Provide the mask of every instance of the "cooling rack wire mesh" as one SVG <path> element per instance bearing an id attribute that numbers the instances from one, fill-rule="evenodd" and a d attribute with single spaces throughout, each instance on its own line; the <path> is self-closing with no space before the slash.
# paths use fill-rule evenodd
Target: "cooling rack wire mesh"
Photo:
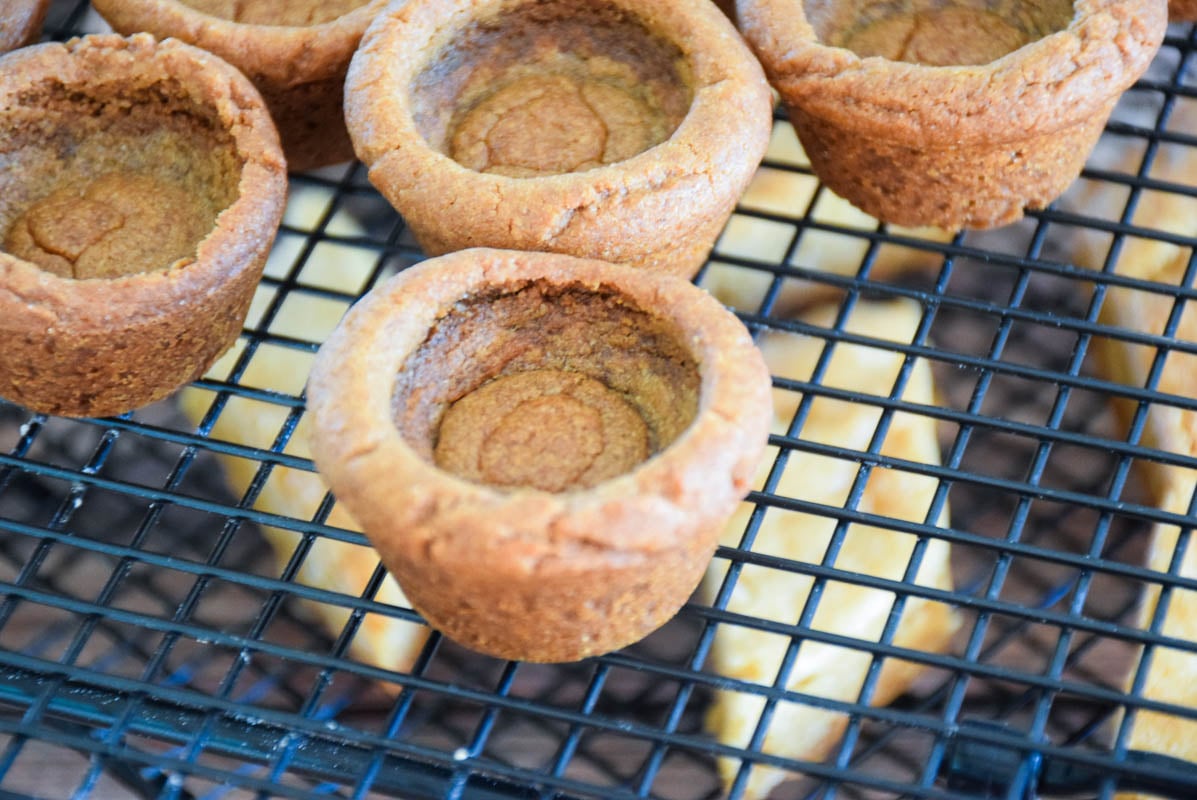
<path id="1" fill-rule="evenodd" d="M 1169 598 L 1195 588 L 1193 580 L 1144 567 L 1152 526 L 1189 520 L 1186 510 L 1159 511 L 1142 478 L 1144 464 L 1197 465 L 1142 441 L 1148 406 L 1194 411 L 1194 399 L 1159 389 L 1160 364 L 1195 352 L 1197 344 L 1173 336 L 1193 293 L 1187 257 L 1196 218 L 1197 98 L 1193 29 L 1173 25 L 1154 68 L 1124 99 L 1082 178 L 1055 206 L 999 231 L 954 236 L 887 228 L 849 211 L 813 179 L 787 123 L 778 119 L 769 156 L 700 277 L 763 338 L 781 331 L 817 345 L 810 375 L 774 377 L 796 406 L 774 438 L 775 466 L 718 555 L 711 597 L 695 599 L 664 629 L 625 651 L 571 666 L 531 665 L 484 659 L 432 634 L 408 664 L 381 666 L 359 656 L 358 640 L 378 624 L 419 631 L 419 616 L 387 600 L 383 571 L 373 567 L 332 590 L 305 579 L 323 542 L 366 553 L 361 536 L 330 523 L 331 499 L 317 494 L 302 514 L 273 514 L 257 502 L 281 474 L 311 475 L 297 439 L 306 361 L 344 307 L 378 280 L 423 258 L 398 217 L 370 187 L 359 164 L 293 177 L 290 210 L 244 334 L 231 356 L 189 391 L 192 419 L 173 401 L 118 418 L 74 421 L 42 417 L 0 402 L 0 796 L 65 798 L 438 797 L 716 798 L 724 794 L 716 757 L 744 757 L 729 793 L 742 797 L 755 769 L 778 768 L 787 774 L 773 798 L 982 797 L 937 780 L 957 724 L 977 719 L 997 722 L 1022 769 L 1010 796 L 1021 796 L 1042 752 L 1109 766 L 1103 798 L 1135 767 L 1121 762 L 1135 714 L 1147 707 L 1179 722 L 1195 710 L 1144 697 L 1137 653 L 1143 644 L 1195 648 L 1161 634 L 1162 612 L 1145 633 L 1136 622 L 1140 596 L 1154 587 Z M 845 723 L 825 756 L 807 762 L 761 746 L 769 721 L 792 708 L 824 710 Z M 785 654 L 780 671 L 759 684 L 720 675 L 709 656 L 720 628 L 758 630 Z M 777 618 L 755 617 L 728 606 L 736 580 L 751 571 L 807 585 L 806 599 Z M 884 598 L 883 626 L 856 639 L 819 623 L 819 604 L 846 586 Z M 787 674 L 820 644 L 835 666 L 863 653 L 869 669 L 849 699 L 831 699 Z M 955 608 L 961 627 L 943 653 L 895 642 L 902 615 L 918 602 Z M 805 512 L 830 521 L 815 558 L 799 561 L 761 547 L 770 518 Z M 786 461 L 817 457 L 851 469 L 851 489 L 833 502 L 807 497 L 780 479 Z M 872 410 L 859 445 L 802 435 L 817 397 Z M 758 698 L 748 744 L 719 743 L 703 726 L 704 715 L 717 692 Z M 923 506 L 900 519 L 861 501 L 872 475 L 914 476 L 932 487 Z M 851 536 L 866 523 L 912 543 L 884 576 L 850 568 Z M 1177 281 L 1160 283 L 1123 276 L 1118 256 L 1154 246 L 1181 255 Z M 832 380 L 835 352 L 871 353 L 896 365 L 880 385 L 844 387 Z M 1118 292 L 1153 298 L 1164 311 L 1154 333 L 1118 328 L 1103 316 Z M 906 420 L 935 431 L 942 463 L 893 455 L 883 443 Z M 1116 344 L 1150 354 L 1147 380 L 1125 386 L 1105 378 L 1098 360 Z M 47 36 L 101 29 L 85 2 L 61 0 L 51 8 Z M 891 705 L 871 707 L 882 664 L 919 664 L 918 677 Z M 914 580 L 938 542 L 952 544 L 950 590 Z M 909 330 L 861 327 L 871 308 L 896 299 L 914 312 Z M 257 440 L 234 441 L 215 432 L 239 404 L 259 410 Z M 936 395 L 915 401 L 909 386 L 929 365 Z M 1182 225 L 1163 224 L 1156 209 L 1176 206 Z M 233 492 L 225 469 L 246 476 Z M 277 559 L 262 535 L 272 528 Z M 273 358 L 285 371 L 258 370 Z"/>

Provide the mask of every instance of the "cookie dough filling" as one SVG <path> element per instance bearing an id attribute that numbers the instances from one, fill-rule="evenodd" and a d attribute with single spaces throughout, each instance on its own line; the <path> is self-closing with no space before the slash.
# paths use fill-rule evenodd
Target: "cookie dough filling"
<path id="1" fill-rule="evenodd" d="M 597 4 L 559 0 L 511 9 L 497 19 L 478 21 L 439 53 L 415 82 L 416 114 L 421 133 L 434 146 L 471 170 L 517 177 L 531 177 L 583 171 L 626 160 L 668 139 L 682 121 L 693 99 L 685 59 L 678 48 L 655 35 L 627 12 Z"/>
<path id="2" fill-rule="evenodd" d="M 105 174 L 86 187 L 66 186 L 39 200 L 14 222 L 3 243 L 4 250 L 63 278 L 111 278 L 164 268 L 180 260 L 194 257 L 197 244 L 215 225 L 216 211 L 181 188 L 148 174 L 115 172 Z"/>
<path id="3" fill-rule="evenodd" d="M 309 26 L 322 24 L 333 20 L 367 4 L 370 0 L 178 0 L 183 4 L 203 13 L 244 24 L 287 26 Z"/>
<path id="4" fill-rule="evenodd" d="M 464 301 L 440 320 L 422 347 L 411 356 L 397 382 L 395 394 L 396 424 L 406 441 L 430 463 L 474 482 L 507 489 L 522 487 L 558 492 L 586 489 L 630 471 L 675 440 L 696 417 L 699 373 L 669 324 L 615 296 L 597 292 L 534 284 Z"/>
<path id="5" fill-rule="evenodd" d="M 986 64 L 1067 26 L 1073 15 L 1072 3 L 1058 0 L 1035 4 L 1011 1 L 997 3 L 962 0 L 946 3 L 917 0 L 900 3 L 860 2 L 839 4 L 834 9 L 824 0 L 807 0 L 806 9 L 823 42 L 851 50 L 861 57 L 877 56 L 891 60 L 935 66 L 961 66 Z"/>

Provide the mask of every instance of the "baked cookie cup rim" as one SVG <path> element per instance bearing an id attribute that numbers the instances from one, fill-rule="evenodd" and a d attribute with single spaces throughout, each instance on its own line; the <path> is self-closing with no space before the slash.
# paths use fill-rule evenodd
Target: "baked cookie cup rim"
<path id="1" fill-rule="evenodd" d="M 254 79 L 262 78 L 279 87 L 298 86 L 323 78 L 331 78 L 344 68 L 365 30 L 388 0 L 370 0 L 364 5 L 326 22 L 308 26 L 243 23 L 205 13 L 174 0 L 91 0 L 96 11 L 118 31 L 147 31 L 160 38 L 176 38 L 221 56 Z M 153 19 L 153 26 L 146 26 L 147 19 Z"/>
<path id="2" fill-rule="evenodd" d="M 401 189 L 413 189 L 432 174 L 442 183 L 431 202 L 451 211 L 457 192 L 504 197 L 491 213 L 502 220 L 517 218 L 524 208 L 543 206 L 584 209 L 624 195 L 659 190 L 675 182 L 706 175 L 714 182 L 735 180 L 736 164 L 751 172 L 762 158 L 767 140 L 760 142 L 759 153 L 747 152 L 745 143 L 759 139 L 755 117 L 727 113 L 742 106 L 745 92 L 760 91 L 766 112 L 771 103 L 761 67 L 726 18 L 711 3 L 639 3 L 634 0 L 604 0 L 634 16 L 650 31 L 682 50 L 692 71 L 692 100 L 682 121 L 669 137 L 629 158 L 583 171 L 532 177 L 514 177 L 471 170 L 428 143 L 417 128 L 410 101 L 412 83 L 444 43 L 433 39 L 428 48 L 412 44 L 429 40 L 420 33 L 442 30 L 451 23 L 458 32 L 471 20 L 509 4 L 509 0 L 455 1 L 439 3 L 395 0 L 372 22 L 350 64 L 345 93 L 345 119 L 359 159 L 374 173 L 384 173 Z M 473 14 L 455 25 L 454 13 L 465 16 L 464 6 Z M 690 209 L 700 222 L 705 209 Z M 720 201 L 715 191 L 710 205 L 716 209 Z"/>
<path id="3" fill-rule="evenodd" d="M 241 73 L 210 53 L 176 40 L 157 41 L 147 33 L 126 38 L 116 34 L 95 34 L 61 43 L 46 43 L 15 51 L 0 58 L 0 66 L 8 73 L 22 75 L 22 82 L 0 81 L 0 113 L 19 92 L 44 81 L 59 81 L 69 87 L 121 83 L 147 88 L 166 78 L 178 80 L 197 107 L 213 112 L 231 138 L 240 167 L 235 200 L 218 214 L 213 229 L 198 243 L 194 257 L 154 270 L 106 278 L 71 278 L 59 276 L 0 250 L 0 291 L 34 314 L 47 315 L 59 324 L 114 324 L 107 316 L 110 306 L 123 309 L 119 325 L 128 326 L 178 313 L 244 271 L 257 268 L 274 239 L 286 201 L 286 167 L 274 125 L 256 89 Z"/>
<path id="4" fill-rule="evenodd" d="M 1020 139 L 1029 132 L 1044 134 L 1073 125 L 1103 110 L 1145 71 L 1162 42 L 1167 23 L 1166 0 L 1075 0 L 1070 24 L 981 66 L 936 66 L 895 61 L 876 56 L 863 58 L 849 49 L 823 44 L 806 18 L 800 0 L 736 0 L 739 25 L 785 102 L 817 117 L 867 135 L 916 146 L 954 146 Z"/>
<path id="5" fill-rule="evenodd" d="M 520 543 L 518 564 L 554 556 L 567 546 L 578 551 L 561 564 L 570 572 L 609 566 L 612 554 L 644 557 L 676 546 L 680 535 L 709 535 L 712 548 L 721 523 L 745 495 L 767 441 L 772 386 L 767 367 L 744 326 L 709 294 L 680 278 L 596 260 L 556 254 L 474 248 L 431 259 L 402 272 L 370 292 L 352 308 L 318 352 L 309 377 L 306 406 L 312 417 L 312 448 L 315 464 L 340 502 L 371 537 L 394 534 L 410 540 L 399 546 L 421 550 L 420 539 L 436 544 L 439 559 L 496 557 L 495 567 L 518 569 L 506 547 Z M 432 464 L 404 440 L 395 423 L 394 389 L 406 360 L 424 344 L 431 329 L 461 300 L 508 286 L 514 291 L 539 282 L 565 287 L 608 291 L 631 300 L 628 305 L 677 326 L 679 343 L 694 360 L 700 382 L 695 417 L 673 442 L 631 470 L 589 488 L 555 493 L 533 488 L 498 488 L 466 479 Z"/>

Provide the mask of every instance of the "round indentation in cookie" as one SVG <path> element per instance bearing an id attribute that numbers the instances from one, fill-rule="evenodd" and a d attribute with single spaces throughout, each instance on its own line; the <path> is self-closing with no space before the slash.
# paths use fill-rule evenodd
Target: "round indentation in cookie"
<path id="1" fill-rule="evenodd" d="M 707 293 L 673 276 L 560 254 L 473 248 L 420 263 L 375 288 L 349 311 L 317 355 L 306 386 L 314 462 L 336 497 L 359 524 L 412 603 L 430 625 L 462 643 L 501 658 L 546 661 L 576 660 L 621 647 L 665 623 L 691 595 L 715 549 L 720 528 L 748 489 L 767 442 L 770 381 L 767 367 L 744 326 Z"/>
<path id="2" fill-rule="evenodd" d="M 460 163 L 474 170 L 518 177 L 578 172 L 628 158 L 664 139 L 668 132 L 664 123 L 649 106 L 618 85 L 562 75 L 527 75 L 505 85 L 465 113 L 453 132 L 451 156 Z"/>
<path id="3" fill-rule="evenodd" d="M 1067 26 L 1073 15 L 1072 3 L 1061 0 L 1033 3 L 1010 0 L 996 3 L 973 0 L 909 0 L 897 3 L 871 0 L 831 3 L 826 0 L 805 0 L 805 10 L 821 41 L 851 50 L 861 57 L 879 56 L 886 59 L 935 66 L 958 66 L 986 64 Z"/>
<path id="4" fill-rule="evenodd" d="M 498 18 L 482 20 L 460 31 L 414 80 L 412 98 L 417 126 L 428 144 L 472 170 L 516 177 L 531 177 L 579 172 L 629 159 L 670 138 L 694 101 L 690 70 L 680 49 L 643 25 L 635 16 L 612 6 L 568 0 L 555 0 L 506 9 Z"/>
<path id="5" fill-rule="evenodd" d="M 607 414 L 603 418 L 606 452 L 591 475 L 616 476 L 675 441 L 695 419 L 701 377 L 675 327 L 660 316 L 637 307 L 602 289 L 586 289 L 566 283 L 532 282 L 524 286 L 462 298 L 438 322 L 401 370 L 394 388 L 395 424 L 404 440 L 428 462 L 458 473 L 435 451 L 454 438 L 465 439 L 445 423 L 448 410 L 489 385 L 504 386 L 503 392 L 514 392 L 514 405 L 489 411 L 497 420 L 520 403 L 544 396 L 565 394 Z M 628 449 L 625 433 L 634 430 L 632 455 L 615 458 L 609 472 L 601 465 Z M 461 468 L 482 483 L 476 456 L 470 456 Z M 474 410 L 462 418 L 466 428 L 479 426 L 483 411 Z M 481 451 L 483 433 L 474 431 L 475 442 L 464 450 Z M 640 454 L 641 424 L 644 431 L 644 457 Z M 637 419 L 624 419 L 624 405 Z M 524 374 L 541 377 L 514 378 Z"/>
<path id="6" fill-rule="evenodd" d="M 841 45 L 864 57 L 879 56 L 892 60 L 936 66 L 984 65 L 1035 40 L 1033 36 L 1009 23 L 996 14 L 982 10 L 946 8 L 907 15 L 888 17 L 849 33 Z"/>
<path id="7" fill-rule="evenodd" d="M 194 197 L 181 188 L 159 178 L 135 172 L 111 172 L 82 187 L 71 185 L 62 187 L 33 204 L 10 226 L 3 244 L 6 251 L 59 276 L 73 278 L 111 278 L 165 268 L 182 259 L 193 257 L 198 242 L 213 228 L 216 213 L 207 202 Z"/>
<path id="8" fill-rule="evenodd" d="M 128 36 L 97 34 L 23 49 L 4 56 L 8 69 L 0 90 L 0 139 L 4 141 L 0 185 L 0 373 L 0 396 L 40 413 L 87 417 L 120 414 L 153 403 L 200 376 L 238 339 L 286 201 L 286 169 L 277 135 L 262 99 L 243 74 L 209 53 L 174 39 L 159 40 L 145 33 Z"/>
<path id="9" fill-rule="evenodd" d="M 619 393 L 585 374 L 551 369 L 543 369 L 498 376 L 449 406 L 440 424 L 434 458 L 438 466 L 473 481 L 507 487 L 530 487 L 552 492 L 586 488 L 629 471 L 649 456 L 649 431 L 638 410 Z"/>

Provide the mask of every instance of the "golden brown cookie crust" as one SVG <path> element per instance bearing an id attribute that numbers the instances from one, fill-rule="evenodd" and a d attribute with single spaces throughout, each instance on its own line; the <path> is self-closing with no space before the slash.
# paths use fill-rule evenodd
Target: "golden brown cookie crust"
<path id="1" fill-rule="evenodd" d="M 984 65 L 939 67 L 862 57 L 853 51 L 822 43 L 798 4 L 784 0 L 738 0 L 738 21 L 785 102 L 816 172 L 834 190 L 870 214 L 890 222 L 951 228 L 995 226 L 1021 217 L 1024 206 L 1041 207 L 1056 197 L 1076 176 L 1119 95 L 1145 70 L 1161 42 L 1167 21 L 1164 0 L 1077 0 L 1071 20 L 1062 28 Z"/>
<path id="2" fill-rule="evenodd" d="M 103 238 L 90 226 L 78 240 L 37 211 L 42 204 L 67 202 L 80 191 L 125 180 L 179 181 L 188 191 L 207 193 L 189 207 L 205 213 L 219 207 L 214 225 L 193 243 L 180 245 L 183 256 L 128 275 L 119 266 L 121 248 L 91 263 L 98 275 L 79 279 L 60 275 L 4 251 L 0 257 L 0 396 L 45 413 L 91 416 L 121 413 L 159 399 L 198 375 L 236 339 L 281 216 L 286 190 L 285 166 L 274 128 L 257 92 L 241 75 L 217 58 L 180 42 L 155 43 L 150 36 L 99 35 L 19 50 L 6 58 L 7 79 L 0 83 L 0 129 L 9 148 L 9 166 L 0 178 L 0 236 L 11 241 L 13 229 L 34 220 L 43 227 L 33 240 L 81 254 Z M 132 223 L 121 220 L 132 240 L 140 238 Z"/>
<path id="3" fill-rule="evenodd" d="M 346 119 L 359 156 L 370 168 L 370 179 L 406 219 L 425 251 L 433 255 L 476 246 L 557 252 L 665 270 L 688 277 L 696 273 L 764 153 L 771 127 L 771 98 L 759 67 L 724 16 L 707 0 L 660 3 L 614 0 L 598 3 L 565 0 L 534 6 L 522 0 L 455 1 L 442 3 L 391 3 L 372 25 L 354 59 L 346 87 Z M 481 114 L 468 77 L 469 47 L 446 56 L 445 44 L 503 19 L 503 37 L 529 41 L 528 51 L 555 46 L 537 41 L 537 28 L 511 22 L 529 16 L 532 7 L 560 32 L 561 59 L 588 62 L 587 75 L 609 66 L 613 73 L 664 60 L 674 72 L 672 80 L 655 66 L 637 77 L 639 84 L 653 85 L 651 103 L 643 96 L 633 100 L 659 108 L 646 129 L 618 123 L 633 103 L 613 96 L 582 114 L 583 128 L 567 137 L 555 153 L 526 154 L 509 141 L 491 142 L 516 169 L 483 171 L 491 162 L 474 151 L 488 137 L 473 135 L 455 154 L 449 131 L 463 112 Z M 582 78 L 559 79 L 565 69 L 553 64 L 539 87 L 552 80 L 559 96 L 587 91 Z M 598 46 L 614 46 L 609 39 L 639 48 L 636 57 L 620 54 L 604 60 Z M 505 65 L 509 59 L 501 45 L 488 44 L 484 73 L 494 74 L 492 55 Z M 623 35 L 637 27 L 659 42 L 655 47 L 627 44 L 646 35 Z M 613 76 L 604 89 L 591 85 L 591 98 L 625 80 Z M 495 131 L 490 119 L 470 124 L 486 132 Z M 585 26 L 562 23 L 589 14 Z M 513 64 L 506 79 L 523 78 Z M 459 94 L 467 99 L 462 110 L 453 102 Z"/>
<path id="4" fill-rule="evenodd" d="M 41 33 L 45 15 L 49 5 L 49 0 L 6 0 L 0 10 L 0 54 L 36 42 Z"/>
<path id="5" fill-rule="evenodd" d="M 630 644 L 670 619 L 696 586 L 715 545 L 720 527 L 743 495 L 764 447 L 770 411 L 769 374 L 743 326 L 710 296 L 683 280 L 611 264 L 550 254 L 471 249 L 429 261 L 398 275 L 358 303 L 321 350 L 307 386 L 315 462 L 337 496 L 366 532 L 412 602 L 434 626 L 468 646 L 494 655 L 542 661 L 575 660 Z M 435 466 L 434 445 L 443 410 L 493 377 L 547 369 L 583 372 L 637 405 L 659 453 L 629 470 L 590 486 L 557 492 L 487 485 Z M 609 331 L 587 343 L 579 332 L 599 315 L 600 305 L 615 312 Z M 586 326 L 575 326 L 566 303 L 590 304 Z M 510 301 L 494 326 L 488 320 L 492 301 Z M 496 341 L 470 332 L 520 331 Z M 555 328 L 563 333 L 539 338 L 535 332 Z M 692 397 L 690 415 L 676 410 Z"/>
<path id="6" fill-rule="evenodd" d="M 291 170 L 300 171 L 352 159 L 354 154 L 343 120 L 343 87 L 348 63 L 371 19 L 385 4 L 386 0 L 339 0 L 332 9 L 345 12 L 329 20 L 330 10 L 307 0 L 280 2 L 262 1 L 252 5 L 232 4 L 247 9 L 239 15 L 245 22 L 234 21 L 234 10 L 219 0 L 192 0 L 188 5 L 178 0 L 93 0 L 95 8 L 115 30 L 128 34 L 145 30 L 160 39 L 174 37 L 220 56 L 243 72 L 261 92 L 276 122 Z M 261 21 L 271 16 L 291 24 L 265 24 Z M 296 24 L 307 18 L 323 20 L 316 25 Z M 226 17 L 200 11 L 199 5 L 213 12 L 225 12 Z"/>

